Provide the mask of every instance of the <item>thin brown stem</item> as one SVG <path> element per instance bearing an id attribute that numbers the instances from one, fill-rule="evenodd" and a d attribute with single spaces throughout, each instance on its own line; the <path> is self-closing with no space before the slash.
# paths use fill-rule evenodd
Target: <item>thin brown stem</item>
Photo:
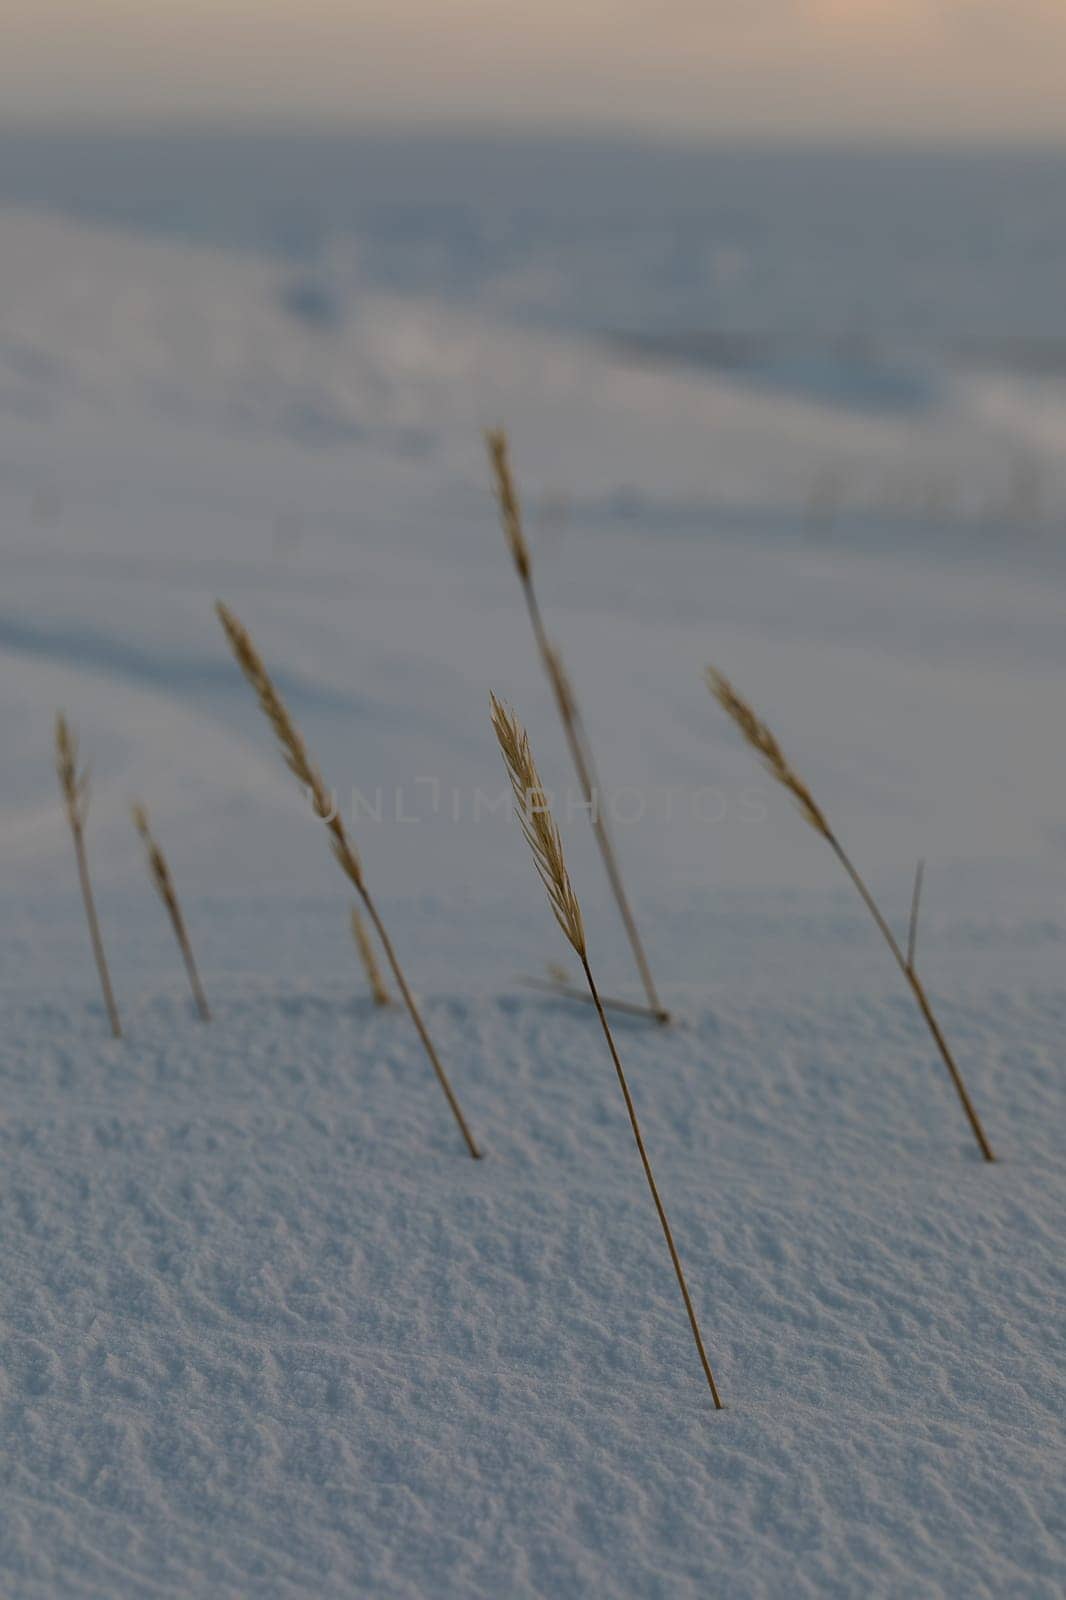
<path id="1" fill-rule="evenodd" d="M 626 893 L 612 840 L 602 812 L 603 797 L 599 788 L 589 740 L 577 707 L 560 682 L 530 573 L 520 575 L 534 636 L 551 685 L 576 773 L 604 865 L 648 1000 L 649 1008 L 660 1023 L 668 1023 L 670 1019 L 658 996 L 649 964 Z"/>
<path id="2" fill-rule="evenodd" d="M 75 813 L 71 810 L 70 818 L 81 890 L 87 918 L 92 946 L 114 1038 L 122 1038 L 122 1031 L 118 1010 L 111 982 L 98 921 L 90 880 L 82 826 Z"/>
<path id="3" fill-rule="evenodd" d="M 908 934 L 907 965 L 913 972 L 915 965 L 920 901 L 924 871 L 924 860 L 920 859 L 917 864 L 913 889 Z"/>
<path id="4" fill-rule="evenodd" d="M 461 1132 L 471 1157 L 478 1160 L 482 1154 L 474 1140 L 438 1055 L 426 1028 L 419 1009 L 410 990 L 391 941 L 369 893 L 364 886 L 360 886 L 359 891 L 369 917 L 375 929 L 390 965 L 398 987 L 450 1108 Z"/>
<path id="5" fill-rule="evenodd" d="M 636 1110 L 603 1006 L 598 993 L 587 958 L 582 953 L 581 961 L 617 1075 L 641 1161 L 667 1244 L 678 1282 L 703 1371 L 708 1383 L 716 1409 L 724 1409 L 703 1342 L 695 1311 L 664 1206 L 659 1193 L 642 1135 Z"/>
<path id="6" fill-rule="evenodd" d="M 217 603 L 216 611 L 238 663 L 256 693 L 261 708 L 270 722 L 289 768 L 311 797 L 314 810 L 330 832 L 332 853 L 345 876 L 358 893 L 379 936 L 416 1029 L 473 1159 L 480 1156 L 400 967 L 394 949 L 367 890 L 357 849 L 349 838 L 341 814 L 332 802 L 321 774 L 312 759 L 247 630 L 221 601 Z"/>
<path id="7" fill-rule="evenodd" d="M 390 1006 L 390 996 L 378 963 L 373 947 L 357 905 L 353 903 L 351 907 L 351 927 L 354 941 L 357 947 L 374 1003 L 380 1007 Z"/>
<path id="8" fill-rule="evenodd" d="M 921 980 L 905 955 L 862 878 L 834 834 L 827 830 L 825 837 L 866 905 L 912 992 L 928 1027 L 951 1079 L 985 1161 L 993 1163 L 996 1159 L 953 1056 L 933 1011 Z"/>
<path id="9" fill-rule="evenodd" d="M 137 803 L 130 809 L 133 823 L 144 844 L 150 873 L 155 888 L 167 911 L 185 966 L 196 1005 L 201 1019 L 206 1022 L 211 1020 L 206 998 L 193 957 L 191 946 L 176 890 L 166 858 L 161 847 L 153 835 L 144 804 Z"/>
<path id="10" fill-rule="evenodd" d="M 168 905 L 176 938 L 179 945 L 201 1021 L 210 1022 L 211 1014 L 203 987 L 198 972 L 180 906 L 175 902 Z"/>

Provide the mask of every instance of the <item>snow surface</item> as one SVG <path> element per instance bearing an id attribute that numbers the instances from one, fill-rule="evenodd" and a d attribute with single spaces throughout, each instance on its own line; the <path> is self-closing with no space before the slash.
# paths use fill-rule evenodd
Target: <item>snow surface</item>
<path id="1" fill-rule="evenodd" d="M 900 408 L 841 409 L 822 394 L 658 367 L 573 334 L 516 328 L 475 309 L 361 292 L 324 320 L 278 261 L 155 242 L 12 211 L 0 214 L 0 726 L 8 753 L 0 802 L 0 1045 L 3 1243 L 0 1589 L 9 1596 L 1058 1596 L 1065 1585 L 1061 1428 L 1066 741 L 1062 737 L 1066 397 L 1053 385 L 939 373 Z M 606 784 L 644 814 L 615 833 L 674 1028 L 620 1021 L 617 1033 L 727 1408 L 712 1411 L 604 1046 L 589 1009 L 537 996 L 515 980 L 564 955 L 520 838 L 501 811 L 473 819 L 474 795 L 504 790 L 486 711 L 490 686 L 516 703 L 548 781 L 566 791 L 566 759 L 488 496 L 479 427 L 506 421 L 528 501 L 544 609 L 580 691 Z M 345 889 L 230 660 L 210 609 L 219 594 L 248 622 L 346 808 L 354 785 L 382 814 L 354 822 L 372 883 L 487 1159 L 469 1162 L 405 1016 L 367 1005 L 347 930 Z M 732 674 L 773 723 L 901 924 L 916 856 L 929 858 L 920 959 L 1002 1163 L 983 1166 L 919 1017 L 826 850 L 755 768 L 700 683 L 708 659 Z M 94 766 L 89 849 L 127 1039 L 107 1038 L 52 769 L 51 717 L 69 712 Z M 144 797 L 182 893 L 216 1021 L 197 1024 L 127 817 Z M 635 997 L 633 977 L 586 825 L 575 815 L 563 828 L 603 987 Z"/>

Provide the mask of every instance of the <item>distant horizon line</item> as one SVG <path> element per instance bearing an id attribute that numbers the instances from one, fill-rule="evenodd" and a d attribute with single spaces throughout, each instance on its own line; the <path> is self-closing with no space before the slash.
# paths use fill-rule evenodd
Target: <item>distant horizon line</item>
<path id="1" fill-rule="evenodd" d="M 242 140 L 285 139 L 326 142 L 356 140 L 396 144 L 431 140 L 462 144 L 503 143 L 516 147 L 585 147 L 590 151 L 635 150 L 665 154 L 696 155 L 712 152 L 856 155 L 886 153 L 921 156 L 979 156 L 983 154 L 1025 154 L 1066 159 L 1066 134 L 958 133 L 878 129 L 859 132 L 765 129 L 676 130 L 621 124 L 614 126 L 584 123 L 547 127 L 531 122 L 449 118 L 403 119 L 353 119 L 246 116 L 237 117 L 105 115 L 90 112 L 53 116 L 0 113 L 0 138 L 45 139 L 79 138 L 215 139 Z"/>

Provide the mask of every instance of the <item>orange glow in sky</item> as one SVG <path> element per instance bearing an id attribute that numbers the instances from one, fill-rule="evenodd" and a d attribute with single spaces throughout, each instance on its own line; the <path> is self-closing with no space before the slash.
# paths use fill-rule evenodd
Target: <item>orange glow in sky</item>
<path id="1" fill-rule="evenodd" d="M 665 132 L 781 132 L 1066 137 L 1066 0 L 523 0 L 149 0 L 0 0 L 0 114 L 27 116 L 286 118 L 307 121 L 498 121 L 536 126 L 626 126 Z"/>

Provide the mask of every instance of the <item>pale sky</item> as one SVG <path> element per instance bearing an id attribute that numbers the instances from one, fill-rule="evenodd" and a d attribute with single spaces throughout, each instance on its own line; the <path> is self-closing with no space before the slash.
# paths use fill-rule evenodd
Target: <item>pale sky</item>
<path id="1" fill-rule="evenodd" d="M 125 0 L 0 0 L 0 116 L 127 118 L 284 119 L 306 122 L 503 122 L 528 127 L 630 128 L 665 133 L 858 133 L 968 137 L 1066 138 L 1066 0 L 525 0 Z"/>

